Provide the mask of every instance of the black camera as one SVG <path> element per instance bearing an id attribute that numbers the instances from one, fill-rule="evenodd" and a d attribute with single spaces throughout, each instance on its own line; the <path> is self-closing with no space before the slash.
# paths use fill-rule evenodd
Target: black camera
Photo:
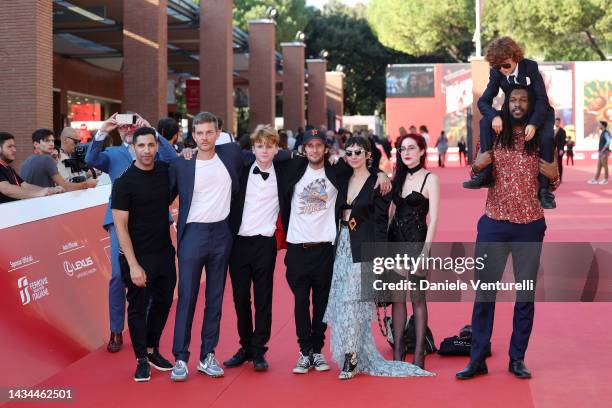
<path id="1" fill-rule="evenodd" d="M 89 170 L 91 168 L 85 163 L 85 158 L 88 148 L 87 144 L 79 143 L 75 148 L 73 153 L 70 158 L 62 161 L 65 166 L 69 168 L 72 173 L 78 173 Z M 86 180 L 86 176 L 75 176 L 70 180 L 74 183 L 78 182 L 82 182 Z"/>

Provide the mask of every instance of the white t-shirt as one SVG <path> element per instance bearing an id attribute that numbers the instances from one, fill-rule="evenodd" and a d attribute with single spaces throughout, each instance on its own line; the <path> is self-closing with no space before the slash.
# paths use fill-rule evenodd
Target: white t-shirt
<path id="1" fill-rule="evenodd" d="M 229 214 L 230 208 L 232 181 L 231 178 L 225 166 L 216 153 L 213 158 L 209 160 L 196 160 L 196 167 L 193 196 L 186 223 L 210 223 L 225 220 Z"/>
<path id="2" fill-rule="evenodd" d="M 335 207 L 338 191 L 326 177 L 324 168 L 315 170 L 308 166 L 305 173 L 295 186 L 291 204 L 291 212 L 287 238 L 287 242 L 295 244 L 317 242 L 334 242 L 336 234 Z"/>
<path id="3" fill-rule="evenodd" d="M 253 236 L 260 235 L 268 237 L 272 237 L 276 230 L 276 223 L 280 207 L 278 196 L 277 181 L 274 166 L 260 171 L 270 174 L 265 181 L 261 174 L 254 174 L 253 171 L 257 165 L 257 161 L 251 166 L 248 178 L 244 205 L 241 225 L 239 230 L 238 235 L 243 236 Z"/>
<path id="4" fill-rule="evenodd" d="M 220 132 L 219 138 L 216 140 L 215 145 L 219 145 L 229 143 L 235 142 L 234 141 L 232 137 L 229 133 L 225 132 Z"/>

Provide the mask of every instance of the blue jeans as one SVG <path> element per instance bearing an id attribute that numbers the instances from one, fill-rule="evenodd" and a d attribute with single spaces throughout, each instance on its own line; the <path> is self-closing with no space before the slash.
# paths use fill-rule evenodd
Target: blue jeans
<path id="1" fill-rule="evenodd" d="M 119 260 L 119 251 L 120 245 L 116 233 L 114 225 L 112 223 L 109 227 L 110 243 L 110 251 L 112 274 L 109 284 L 109 306 L 110 328 L 111 332 L 118 333 L 123 332 L 125 320 L 126 298 L 126 289 L 121 276 L 121 270 Z"/>

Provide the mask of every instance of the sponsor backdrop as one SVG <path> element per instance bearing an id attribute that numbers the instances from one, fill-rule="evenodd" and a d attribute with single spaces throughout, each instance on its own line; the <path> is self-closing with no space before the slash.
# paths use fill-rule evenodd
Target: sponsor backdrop
<path id="1" fill-rule="evenodd" d="M 472 81 L 470 64 L 423 64 L 419 65 L 391 65 L 387 66 L 386 132 L 392 141 L 398 136 L 400 127 L 427 125 L 430 132 L 430 147 L 434 146 L 441 130 L 445 130 L 449 138 L 451 161 L 455 161 L 452 148 L 460 137 L 467 134 L 466 122 L 472 100 Z M 597 159 L 592 151 L 596 150 L 598 141 L 597 121 L 602 120 L 612 121 L 612 63 L 605 61 L 593 62 L 540 62 L 540 68 L 550 101 L 568 134 L 576 142 L 575 157 L 576 161 L 589 161 Z M 500 107 L 503 100 L 503 92 L 494 100 L 494 106 Z"/>
<path id="2" fill-rule="evenodd" d="M 2 244 L 0 248 L 0 290 L 3 295 L 0 299 L 2 314 L 0 333 L 3 343 L 0 353 L 5 368 L 0 375 L 0 383 L 6 387 L 35 385 L 90 352 L 104 345 L 108 335 L 108 283 L 111 273 L 109 257 L 110 242 L 107 233 L 101 226 L 106 204 L 96 206 L 23 224 L 0 229 L 0 237 Z M 42 199 L 27 200 L 28 204 Z M 171 229 L 175 241 L 174 228 Z"/>

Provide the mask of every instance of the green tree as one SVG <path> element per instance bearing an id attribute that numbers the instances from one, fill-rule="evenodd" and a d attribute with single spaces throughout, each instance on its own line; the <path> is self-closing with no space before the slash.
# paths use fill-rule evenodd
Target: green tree
<path id="1" fill-rule="evenodd" d="M 473 50 L 472 39 L 475 27 L 475 0 L 371 0 L 367 9 L 367 18 L 381 43 L 393 49 L 417 56 L 424 56 L 444 52 L 451 56 L 453 60 L 457 62 L 466 61 Z"/>
<path id="2" fill-rule="evenodd" d="M 448 61 L 448 57 L 442 54 L 436 54 L 424 57 L 414 57 L 387 48 L 380 43 L 372 31 L 365 17 L 365 10 L 361 7 L 351 8 L 336 1 L 331 1 L 321 10 L 315 10 L 313 16 L 305 29 L 306 39 L 306 55 L 310 58 L 316 58 L 321 50 L 328 50 L 328 70 L 333 70 L 339 65 L 343 66 L 346 75 L 344 84 L 345 106 L 345 114 L 350 115 L 361 114 L 370 115 L 377 111 L 384 112 L 384 101 L 386 96 L 385 75 L 386 65 L 396 63 L 427 62 L 441 62 Z"/>
<path id="3" fill-rule="evenodd" d="M 603 60 L 611 53 L 612 29 L 612 15 L 609 0 L 514 0 L 505 2 L 485 3 L 483 26 L 485 38 L 491 39 L 500 35 L 508 35 L 526 46 L 526 51 L 529 56 L 546 60 Z"/>
<path id="4" fill-rule="evenodd" d="M 310 9 L 306 7 L 305 0 L 233 0 L 234 7 L 233 16 L 234 24 L 246 32 L 248 32 L 248 21 L 263 18 L 268 7 L 275 7 L 278 13 L 276 32 L 277 46 L 280 42 L 293 41 L 298 31 L 303 31 L 311 15 Z"/>

